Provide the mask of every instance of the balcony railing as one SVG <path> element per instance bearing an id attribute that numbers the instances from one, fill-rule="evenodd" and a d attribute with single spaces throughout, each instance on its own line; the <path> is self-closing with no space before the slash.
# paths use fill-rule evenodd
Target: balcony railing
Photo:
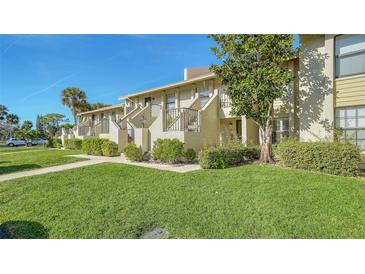
<path id="1" fill-rule="evenodd" d="M 231 107 L 231 101 L 228 95 L 226 94 L 225 93 L 224 89 L 222 89 L 219 91 L 220 103 L 220 107 L 223 108 Z"/>
<path id="2" fill-rule="evenodd" d="M 200 130 L 200 114 L 198 110 L 187 108 L 176 108 L 174 109 L 167 109 L 165 115 L 165 125 L 166 131 L 192 131 L 199 132 Z"/>

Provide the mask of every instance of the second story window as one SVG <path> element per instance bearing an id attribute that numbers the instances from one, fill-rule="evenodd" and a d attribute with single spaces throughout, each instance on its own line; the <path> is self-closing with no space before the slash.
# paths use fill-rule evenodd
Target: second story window
<path id="1" fill-rule="evenodd" d="M 168 94 L 166 97 L 166 109 L 174 109 L 175 107 L 175 94 Z"/>
<path id="2" fill-rule="evenodd" d="M 335 47 L 336 69 L 336 77 L 341 77 L 360 74 L 365 74 L 365 34 L 357 35 L 340 35 L 335 38 Z"/>

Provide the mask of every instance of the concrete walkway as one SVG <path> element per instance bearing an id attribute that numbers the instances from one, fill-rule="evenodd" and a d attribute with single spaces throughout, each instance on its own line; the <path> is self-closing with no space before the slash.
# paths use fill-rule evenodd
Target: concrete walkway
<path id="1" fill-rule="evenodd" d="M 93 160 L 78 162 L 62 165 L 44 168 L 34 170 L 18 172 L 1 175 L 0 176 L 0 182 L 25 177 L 43 174 L 60 171 L 72 169 L 87 166 L 102 163 L 105 161 L 98 160 L 94 159 L 96 160 Z"/>
<path id="2" fill-rule="evenodd" d="M 199 170 L 201 169 L 200 165 L 196 164 L 180 164 L 174 165 L 164 164 L 149 162 L 133 162 L 126 159 L 122 153 L 120 157 L 113 157 L 97 156 L 81 154 L 76 154 L 78 155 L 68 155 L 72 157 L 77 157 L 84 158 L 92 160 L 99 160 L 104 162 L 119 163 L 138 166 L 149 168 L 153 168 L 161 170 L 170 171 L 181 173 L 191 172 L 192 171 Z"/>
<path id="3" fill-rule="evenodd" d="M 114 157 L 96 156 L 81 154 L 75 155 L 67 155 L 64 157 L 76 157 L 81 158 L 88 159 L 88 161 L 77 162 L 68 164 L 50 167 L 33 170 L 0 175 L 0 182 L 25 177 L 44 174 L 52 172 L 56 172 L 66 170 L 108 162 L 112 163 L 116 163 L 132 165 L 144 167 L 149 168 L 153 168 L 161 170 L 177 172 L 180 173 L 184 173 L 201 169 L 201 167 L 197 164 L 171 165 L 155 163 L 147 162 L 133 162 L 126 159 L 123 154 L 119 157 Z"/>

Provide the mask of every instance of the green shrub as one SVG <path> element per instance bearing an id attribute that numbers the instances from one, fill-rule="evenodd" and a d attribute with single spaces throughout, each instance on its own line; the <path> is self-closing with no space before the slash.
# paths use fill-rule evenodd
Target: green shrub
<path id="1" fill-rule="evenodd" d="M 64 143 L 64 147 L 67 149 L 76 150 L 80 150 L 82 147 L 82 140 L 80 139 L 75 138 L 71 138 L 69 139 L 65 139 Z"/>
<path id="2" fill-rule="evenodd" d="M 142 153 L 141 149 L 137 147 L 135 143 L 128 143 L 124 148 L 124 154 L 127 159 L 133 161 L 142 161 Z"/>
<path id="3" fill-rule="evenodd" d="M 106 141 L 104 142 L 103 142 L 101 147 L 102 151 L 102 155 L 110 157 L 117 156 L 119 155 L 118 149 L 118 145 L 115 142 L 111 141 Z"/>
<path id="4" fill-rule="evenodd" d="M 259 159 L 260 152 L 259 148 L 255 147 L 247 147 L 243 144 L 232 143 L 219 146 L 208 147 L 201 150 L 198 157 L 200 166 L 205 169 L 217 169 L 226 168 L 232 166 L 237 165 L 241 163 L 252 161 Z"/>
<path id="5" fill-rule="evenodd" d="M 185 161 L 191 162 L 195 160 L 196 158 L 196 153 L 194 149 L 191 148 L 189 149 L 188 150 L 184 152 L 184 158 L 187 160 Z"/>
<path id="6" fill-rule="evenodd" d="M 82 145 L 82 151 L 87 154 L 92 155 L 103 155 L 102 150 L 102 145 L 103 143 L 108 141 L 107 139 L 103 139 L 96 137 L 90 137 L 83 140 Z"/>
<path id="7" fill-rule="evenodd" d="M 44 147 L 47 148 L 61 148 L 62 146 L 62 142 L 60 138 L 53 138 L 51 139 L 50 139 L 43 144 Z"/>
<path id="8" fill-rule="evenodd" d="M 152 154 L 153 159 L 162 161 L 163 162 L 172 163 L 176 163 L 180 161 L 184 155 L 184 150 L 183 143 L 177 139 L 157 139 L 154 143 L 153 147 Z"/>
<path id="9" fill-rule="evenodd" d="M 314 171 L 319 171 L 325 173 L 336 175 L 351 176 L 357 176 L 361 159 L 360 153 L 360 149 L 355 145 L 347 143 L 331 142 L 300 142 L 293 140 L 287 140 L 278 144 L 274 152 L 277 159 L 283 162 L 284 166 L 295 168 Z"/>

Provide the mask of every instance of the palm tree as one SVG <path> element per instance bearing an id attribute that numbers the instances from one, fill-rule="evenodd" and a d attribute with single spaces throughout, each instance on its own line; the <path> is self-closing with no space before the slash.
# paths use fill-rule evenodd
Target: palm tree
<path id="1" fill-rule="evenodd" d="M 8 129 L 8 135 L 11 139 L 12 135 L 12 131 L 13 132 L 16 125 L 18 125 L 20 119 L 18 118 L 20 117 L 15 114 L 8 114 L 6 117 L 6 122 Z"/>
<path id="2" fill-rule="evenodd" d="M 68 107 L 71 109 L 72 115 L 73 115 L 75 124 L 76 124 L 76 118 L 77 114 L 80 110 L 79 106 L 84 104 L 86 101 L 86 97 L 87 99 L 86 93 L 80 89 L 76 87 L 68 87 L 61 92 L 61 101 L 63 105 Z"/>
<path id="3" fill-rule="evenodd" d="M 0 120 L 4 120 L 7 114 L 8 114 L 8 110 L 6 106 L 5 105 L 1 105 L 0 103 Z"/>

